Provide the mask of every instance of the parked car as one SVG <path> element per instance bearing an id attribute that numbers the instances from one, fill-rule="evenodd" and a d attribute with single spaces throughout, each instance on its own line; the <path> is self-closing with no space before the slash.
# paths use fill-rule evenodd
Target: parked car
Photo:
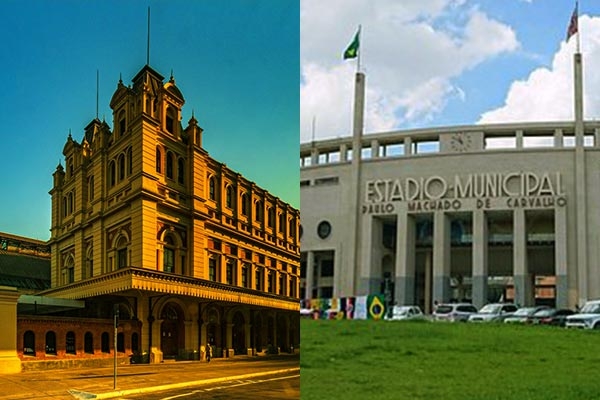
<path id="1" fill-rule="evenodd" d="M 425 316 L 422 311 L 418 306 L 393 306 L 391 317 L 387 313 L 383 319 L 393 321 L 408 320 L 421 319 L 425 319 Z"/>
<path id="2" fill-rule="evenodd" d="M 512 314 L 518 310 L 518 308 L 516 305 L 508 303 L 492 303 L 486 305 L 480 309 L 478 313 L 474 314 L 469 317 L 468 322 L 500 322 L 506 318 L 512 316 Z"/>
<path id="3" fill-rule="evenodd" d="M 549 309 L 544 309 L 537 312 L 530 317 L 532 324 L 551 325 L 564 327 L 565 325 L 567 316 L 574 314 L 574 311 L 569 309 L 563 309 L 547 308 Z"/>
<path id="4" fill-rule="evenodd" d="M 468 320 L 469 316 L 478 312 L 477 308 L 471 304 L 467 303 L 451 303 L 447 304 L 441 304 L 437 306 L 432 315 L 434 320 L 439 321 L 461 322 L 465 322 Z"/>
<path id="5" fill-rule="evenodd" d="M 520 308 L 511 316 L 504 319 L 504 323 L 518 323 L 523 324 L 531 322 L 531 317 L 537 312 L 541 310 L 545 310 L 550 308 L 547 306 L 537 306 L 535 307 L 526 307 Z"/>
<path id="6" fill-rule="evenodd" d="M 579 313 L 566 317 L 565 327 L 569 328 L 600 329 L 600 300 L 594 300 L 586 302 L 586 303 Z"/>

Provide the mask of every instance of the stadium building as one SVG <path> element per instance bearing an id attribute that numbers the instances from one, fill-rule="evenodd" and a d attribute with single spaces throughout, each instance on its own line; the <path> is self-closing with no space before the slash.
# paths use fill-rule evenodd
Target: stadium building
<path id="1" fill-rule="evenodd" d="M 479 306 L 491 301 L 512 300 L 522 305 L 540 303 L 573 308 L 588 299 L 600 297 L 600 275 L 597 262 L 600 258 L 600 213 L 594 212 L 600 199 L 600 122 L 582 121 L 582 100 L 576 100 L 575 122 L 526 123 L 462 126 L 362 134 L 365 76 L 357 72 L 353 136 L 303 143 L 300 150 L 302 227 L 301 278 L 300 296 L 304 299 L 348 297 L 384 293 L 397 304 L 417 304 L 429 312 L 435 301 L 468 300 Z M 575 98 L 581 99 L 581 54 L 575 54 Z"/>

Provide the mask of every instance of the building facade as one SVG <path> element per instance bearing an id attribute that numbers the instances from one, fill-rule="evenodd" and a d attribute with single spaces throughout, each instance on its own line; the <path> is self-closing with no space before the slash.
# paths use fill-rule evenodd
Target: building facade
<path id="1" fill-rule="evenodd" d="M 81 144 L 69 136 L 64 147 L 65 166 L 59 165 L 53 175 L 51 240 L 51 288 L 43 295 L 58 298 L 85 300 L 86 310 L 77 312 L 79 317 L 105 321 L 109 328 L 114 309 L 119 311 L 119 351 L 126 353 L 149 353 L 151 361 L 158 362 L 165 358 L 192 358 L 201 353 L 207 343 L 211 344 L 217 355 L 251 354 L 270 345 L 283 351 L 299 345 L 298 303 L 299 287 L 299 211 L 211 157 L 202 146 L 203 131 L 193 116 L 185 127 L 180 122 L 184 98 L 172 76 L 166 83 L 160 74 L 146 64 L 135 77 L 129 87 L 119 82 L 110 102 L 113 113 L 113 128 L 95 118 L 86 126 Z M 79 330 L 73 330 L 75 346 L 69 351 L 84 355 L 92 347 L 102 352 L 114 345 L 112 335 L 103 338 L 104 327 L 87 331 L 84 323 Z M 61 336 L 56 342 L 62 343 L 67 339 Z"/>
<path id="2" fill-rule="evenodd" d="M 318 141 L 301 145 L 301 204 L 302 212 L 301 297 L 305 299 L 350 297 L 386 292 L 396 304 L 418 304 L 429 312 L 434 301 L 468 300 L 479 306 L 488 302 L 511 299 L 522 305 L 541 303 L 573 308 L 589 299 L 600 297 L 600 273 L 598 269 L 600 230 L 600 214 L 594 211 L 600 197 L 600 123 L 588 121 L 577 127 L 574 122 L 482 125 L 412 130 L 368 134 L 356 133 L 352 137 Z M 362 126 L 361 113 L 355 118 L 355 125 Z"/>

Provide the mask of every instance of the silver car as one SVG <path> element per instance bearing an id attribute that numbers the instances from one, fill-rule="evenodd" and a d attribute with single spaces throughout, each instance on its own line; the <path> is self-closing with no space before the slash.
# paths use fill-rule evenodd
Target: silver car
<path id="1" fill-rule="evenodd" d="M 437 321 L 462 322 L 466 322 L 470 316 L 478 312 L 477 308 L 471 304 L 467 303 L 451 303 L 449 304 L 444 304 L 438 305 L 433 313 L 433 319 Z"/>
<path id="2" fill-rule="evenodd" d="M 486 304 L 477 314 L 471 315 L 468 320 L 470 322 L 500 322 L 507 318 L 511 316 L 518 310 L 517 306 L 513 304 L 498 303 Z"/>

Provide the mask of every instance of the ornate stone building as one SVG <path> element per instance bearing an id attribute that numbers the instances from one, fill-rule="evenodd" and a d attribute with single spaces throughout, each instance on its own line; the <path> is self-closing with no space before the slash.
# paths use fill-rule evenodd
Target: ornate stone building
<path id="1" fill-rule="evenodd" d="M 53 175 L 51 240 L 51 289 L 42 293 L 46 296 L 86 300 L 86 312 L 77 311 L 82 318 L 110 319 L 114 309 L 119 308 L 120 319 L 118 348 L 124 352 L 149 352 L 151 361 L 158 362 L 167 357 L 190 358 L 200 354 L 206 343 L 211 343 L 219 355 L 245 354 L 273 345 L 284 351 L 299 344 L 299 211 L 211 157 L 202 146 L 203 131 L 193 115 L 184 129 L 180 122 L 184 98 L 172 76 L 166 83 L 160 74 L 146 64 L 133 79 L 131 87 L 120 81 L 110 103 L 113 113 L 113 129 L 96 118 L 87 125 L 81 143 L 69 136 L 64 147 L 65 168 L 60 163 Z M 75 334 L 73 348 L 83 352 L 89 341 L 100 343 L 101 338 L 87 336 L 84 325 Z"/>

